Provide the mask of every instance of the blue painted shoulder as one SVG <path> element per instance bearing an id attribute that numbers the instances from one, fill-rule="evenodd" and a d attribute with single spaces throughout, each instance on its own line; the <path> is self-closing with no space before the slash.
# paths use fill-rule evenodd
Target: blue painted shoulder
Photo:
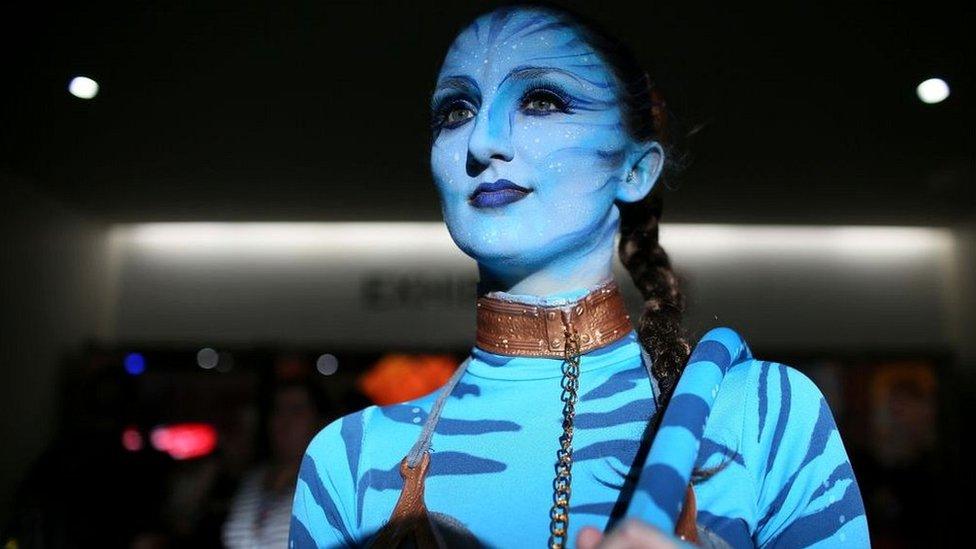
<path id="1" fill-rule="evenodd" d="M 368 408 L 341 417 L 331 422 L 317 433 L 307 448 L 300 467 L 293 506 L 290 533 L 291 547 L 356 547 L 355 497 L 364 433 L 364 414 Z"/>
<path id="2" fill-rule="evenodd" d="M 844 445 L 829 407 L 817 385 L 799 370 L 779 362 L 753 359 L 750 363 L 738 392 L 743 403 L 743 457 L 752 477 L 756 493 L 756 540 L 761 545 L 837 547 L 842 546 L 868 547 L 869 540 L 861 497 Z"/>

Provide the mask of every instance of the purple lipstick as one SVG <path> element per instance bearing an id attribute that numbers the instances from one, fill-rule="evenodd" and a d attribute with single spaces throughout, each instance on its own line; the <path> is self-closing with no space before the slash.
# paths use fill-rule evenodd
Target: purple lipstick
<path id="1" fill-rule="evenodd" d="M 475 208 L 482 208 L 499 207 L 519 200 L 525 197 L 532 190 L 520 186 L 506 179 L 499 179 L 494 182 L 482 183 L 473 191 L 469 197 L 469 201 Z"/>

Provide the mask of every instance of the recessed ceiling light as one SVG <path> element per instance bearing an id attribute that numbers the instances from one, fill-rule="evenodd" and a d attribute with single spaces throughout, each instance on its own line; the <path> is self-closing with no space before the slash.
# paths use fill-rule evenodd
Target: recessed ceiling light
<path id="1" fill-rule="evenodd" d="M 91 99 L 99 92 L 99 84 L 93 79 L 83 76 L 79 76 L 73 78 L 69 83 L 68 90 L 73 96 L 83 99 Z"/>
<path id="2" fill-rule="evenodd" d="M 944 80 L 937 78 L 930 78 L 920 83 L 917 87 L 916 91 L 918 96 L 921 101 L 927 104 L 935 104 L 943 101 L 949 96 L 950 90 L 948 85 Z"/>

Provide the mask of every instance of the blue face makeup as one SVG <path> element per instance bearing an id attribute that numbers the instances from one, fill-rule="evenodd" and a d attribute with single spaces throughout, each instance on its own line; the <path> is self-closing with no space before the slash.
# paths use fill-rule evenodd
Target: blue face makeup
<path id="1" fill-rule="evenodd" d="M 614 200 L 637 200 L 649 191 L 657 174 L 657 166 L 632 185 L 625 182 L 628 171 L 650 150 L 661 152 L 657 144 L 635 142 L 626 131 L 612 71 L 572 27 L 543 12 L 519 8 L 497 10 L 479 18 L 457 36 L 443 62 L 431 101 L 431 170 L 442 201 L 443 214 L 454 242 L 468 255 L 479 261 L 483 282 L 494 281 L 495 289 L 540 295 L 595 283 L 610 276 L 613 242 L 620 219 Z"/>

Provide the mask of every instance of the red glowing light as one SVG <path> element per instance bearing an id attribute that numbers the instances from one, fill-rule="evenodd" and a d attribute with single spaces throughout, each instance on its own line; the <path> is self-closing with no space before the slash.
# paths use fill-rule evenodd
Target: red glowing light
<path id="1" fill-rule="evenodd" d="M 134 452 L 142 450 L 144 446 L 143 437 L 137 428 L 133 426 L 129 426 L 124 429 L 122 433 L 122 445 L 127 451 Z"/>
<path id="2" fill-rule="evenodd" d="M 199 423 L 184 423 L 157 427 L 151 432 L 151 442 L 154 448 L 160 451 L 168 453 L 172 458 L 179 460 L 191 459 L 208 455 L 215 449 L 217 442 L 217 434 L 215 428 L 209 424 Z"/>

